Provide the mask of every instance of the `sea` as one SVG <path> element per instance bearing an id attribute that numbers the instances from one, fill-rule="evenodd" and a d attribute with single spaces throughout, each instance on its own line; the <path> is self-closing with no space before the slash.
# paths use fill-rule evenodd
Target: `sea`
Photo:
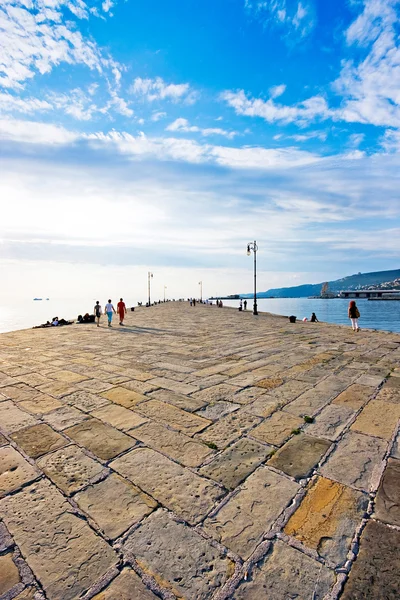
<path id="1" fill-rule="evenodd" d="M 92 313 L 96 298 L 83 297 L 79 299 L 72 299 L 52 298 L 48 300 L 35 301 L 31 299 L 14 302 L 1 302 L 0 307 L 0 333 L 29 328 L 46 322 L 56 316 L 70 320 L 76 320 L 79 314 Z M 306 317 L 310 319 L 312 312 L 315 312 L 319 321 L 344 325 L 351 325 L 347 316 L 348 299 L 326 299 L 286 298 L 284 299 L 257 299 L 259 312 L 267 312 L 284 316 L 295 315 L 299 321 Z M 400 301 L 369 301 L 365 299 L 358 299 L 357 304 L 361 315 L 359 322 L 361 328 L 381 330 L 400 333 Z M 238 308 L 239 300 L 223 300 L 224 305 Z M 124 298 L 128 308 L 137 304 L 132 300 Z M 252 299 L 248 299 L 247 311 L 252 311 L 253 305 Z"/>

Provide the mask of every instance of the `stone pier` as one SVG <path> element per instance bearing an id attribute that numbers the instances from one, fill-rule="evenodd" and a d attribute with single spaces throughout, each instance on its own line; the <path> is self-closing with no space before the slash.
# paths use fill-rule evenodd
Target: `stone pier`
<path id="1" fill-rule="evenodd" d="M 210 306 L 174 302 L 129 312 L 125 327 L 87 324 L 0 334 L 0 599 L 5 600 L 71 600 L 79 598 L 101 600 L 288 600 L 398 600 L 400 552 L 400 335 L 365 330 L 354 334 L 350 328 L 318 323 L 289 323 L 286 318 Z"/>

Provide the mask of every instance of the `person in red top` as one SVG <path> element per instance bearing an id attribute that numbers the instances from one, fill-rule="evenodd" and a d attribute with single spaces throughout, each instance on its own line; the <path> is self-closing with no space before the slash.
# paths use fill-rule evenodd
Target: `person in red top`
<path id="1" fill-rule="evenodd" d="M 119 325 L 123 325 L 124 318 L 126 313 L 126 306 L 121 297 L 120 300 L 117 305 L 117 311 L 119 315 L 119 319 L 120 319 Z"/>

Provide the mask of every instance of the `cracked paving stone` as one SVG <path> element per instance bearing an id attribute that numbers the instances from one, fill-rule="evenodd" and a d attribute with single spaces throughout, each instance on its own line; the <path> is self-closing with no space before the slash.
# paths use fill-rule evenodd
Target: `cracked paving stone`
<path id="1" fill-rule="evenodd" d="M 274 399 L 281 403 L 286 404 L 292 401 L 298 397 L 303 393 L 310 388 L 309 384 L 302 381 L 295 380 L 291 380 L 274 389 L 269 392 L 269 396 Z"/>
<path id="2" fill-rule="evenodd" d="M 239 410 L 224 417 L 201 432 L 197 436 L 206 442 L 215 444 L 219 449 L 223 449 L 235 440 L 239 438 L 262 420 L 258 417 L 250 414 L 243 410 Z"/>
<path id="3" fill-rule="evenodd" d="M 286 534 L 290 535 L 301 541 L 305 546 L 318 552 L 321 557 L 338 567 L 344 564 L 356 529 L 360 524 L 368 505 L 368 497 L 362 493 L 325 478 L 320 477 L 315 481 L 310 483 L 307 493 L 299 507 L 289 520 L 284 530 Z"/>
<path id="4" fill-rule="evenodd" d="M 147 588 L 146 587 L 140 578 L 132 569 L 124 568 L 120 574 L 111 582 L 109 586 L 93 597 L 92 600 L 158 600 L 160 596 L 155 596 L 152 591 Z"/>
<path id="5" fill-rule="evenodd" d="M 61 431 L 66 429 L 83 421 L 89 419 L 88 415 L 78 410 L 73 407 L 67 406 L 63 406 L 63 407 L 52 412 L 43 415 L 43 420 L 50 424 L 53 428 Z"/>
<path id="6" fill-rule="evenodd" d="M 175 463 L 152 449 L 144 448 L 138 448 L 111 462 L 110 467 L 139 487 L 169 509 L 175 512 L 179 516 L 192 524 L 198 523 L 211 509 L 219 498 L 223 495 L 223 491 L 218 486 Z"/>
<path id="7" fill-rule="evenodd" d="M 248 405 L 260 397 L 266 396 L 265 390 L 254 386 L 250 386 L 239 391 L 234 394 L 228 398 L 230 402 L 237 403 L 244 405 Z"/>
<path id="8" fill-rule="evenodd" d="M 184 466 L 195 467 L 203 463 L 205 459 L 213 453 L 211 449 L 205 445 L 179 432 L 171 430 L 156 422 L 149 422 L 134 430 L 132 434 L 135 438 L 152 448 L 183 464 Z"/>
<path id="9" fill-rule="evenodd" d="M 136 442 L 133 438 L 116 429 L 113 427 L 95 419 L 90 419 L 65 430 L 64 433 L 70 437 L 76 442 L 86 448 L 96 456 L 103 460 L 108 460 L 115 457 L 122 452 L 134 446 Z"/>
<path id="10" fill-rule="evenodd" d="M 108 404 L 108 405 L 92 412 L 90 415 L 112 426 L 125 432 L 127 432 L 147 422 L 148 420 L 135 412 L 122 406 L 114 404 Z"/>
<path id="11" fill-rule="evenodd" d="M 263 599 L 274 600 L 287 600 L 291 599 L 306 600 L 322 600 L 332 587 L 335 581 L 334 573 L 324 566 L 296 549 L 286 545 L 281 541 L 276 541 L 265 559 L 253 569 L 250 579 L 241 583 L 233 595 L 233 600 L 259 600 Z"/>
<path id="12" fill-rule="evenodd" d="M 399 574 L 400 552 L 400 532 L 385 525 L 372 520 L 367 523 L 360 540 L 360 550 L 350 572 L 349 578 L 345 585 L 341 600 L 399 600 Z"/>
<path id="13" fill-rule="evenodd" d="M 118 557 L 109 545 L 92 531 L 85 521 L 73 514 L 71 506 L 57 489 L 44 479 L 24 489 L 17 494 L 7 497 L 0 501 L 0 505 L 5 523 L 29 566 L 42 585 L 49 600 L 74 600 L 82 594 L 113 566 L 118 562 Z"/>
<path id="14" fill-rule="evenodd" d="M 369 386 L 354 384 L 348 387 L 345 391 L 341 393 L 333 400 L 332 405 L 338 404 L 352 409 L 356 411 L 364 405 L 366 404 L 373 394 L 375 390 L 375 388 Z"/>
<path id="15" fill-rule="evenodd" d="M 21 581 L 18 569 L 12 559 L 12 553 L 8 553 L 0 556 L 0 596 L 8 592 L 16 585 Z"/>
<path id="16" fill-rule="evenodd" d="M 37 424 L 38 420 L 31 415 L 21 410 L 11 401 L 5 400 L 7 401 L 0 402 L 0 424 L 3 430 L 7 433 L 12 433 L 28 426 Z"/>
<path id="17" fill-rule="evenodd" d="M 147 397 L 140 393 L 128 389 L 120 386 L 121 387 L 115 387 L 102 393 L 101 396 L 115 403 L 123 406 L 128 409 L 134 407 L 139 403 L 149 399 Z"/>
<path id="18" fill-rule="evenodd" d="M 329 457 L 327 461 L 320 470 L 321 474 L 326 477 L 356 488 L 362 491 L 370 491 L 371 486 L 374 486 L 374 480 L 376 475 L 380 468 L 381 462 L 385 453 L 387 444 L 383 440 L 354 432 L 348 432 L 341 440 L 339 444 Z"/>
<path id="19" fill-rule="evenodd" d="M 284 411 L 277 411 L 251 431 L 251 436 L 261 441 L 278 446 L 284 443 L 286 439 L 290 436 L 291 432 L 301 426 L 305 422 L 300 417 L 292 415 Z"/>
<path id="20" fill-rule="evenodd" d="M 132 555 L 144 571 L 153 576 L 161 586 L 172 591 L 177 598 L 183 598 L 187 600 L 208 600 L 217 590 L 221 588 L 233 573 L 234 568 L 233 563 L 207 540 L 185 524 L 176 522 L 165 510 L 160 509 L 142 522 L 140 526 L 128 536 L 123 545 L 123 551 L 127 558 Z"/>
<path id="21" fill-rule="evenodd" d="M 334 404 L 330 404 L 322 410 L 320 414 L 315 418 L 315 422 L 306 426 L 306 433 L 314 436 L 326 438 L 332 441 L 336 440 L 345 428 L 348 422 L 353 416 L 355 414 L 353 409 L 349 408 L 345 405 Z"/>
<path id="22" fill-rule="evenodd" d="M 63 398 L 64 402 L 74 406 L 79 409 L 85 412 L 89 412 L 100 408 L 104 406 L 109 404 L 109 401 L 102 397 L 91 393 L 87 391 L 77 391 L 68 395 Z"/>
<path id="23" fill-rule="evenodd" d="M 178 394 L 174 392 L 167 390 L 157 390 L 148 394 L 148 399 L 153 399 L 167 403 L 175 406 L 179 408 L 188 412 L 194 412 L 206 406 L 207 403 L 203 400 L 196 399 L 182 394 Z"/>
<path id="24" fill-rule="evenodd" d="M 201 410 L 196 412 L 197 415 L 213 421 L 217 421 L 224 416 L 231 413 L 240 408 L 241 404 L 234 404 L 230 402 L 220 401 L 215 402 L 211 402 L 208 406 Z"/>
<path id="25" fill-rule="evenodd" d="M 85 486 L 94 478 L 100 475 L 104 471 L 104 466 L 86 455 L 79 447 L 72 445 L 58 450 L 41 458 L 37 462 L 38 465 L 51 480 L 64 492 L 69 495 Z"/>
<path id="26" fill-rule="evenodd" d="M 394 432 L 400 417 L 400 405 L 392 404 L 376 400 L 371 400 L 363 409 L 351 427 L 352 431 L 357 431 L 365 434 L 382 438 L 386 440 L 390 440 Z"/>
<path id="27" fill-rule="evenodd" d="M 46 424 L 41 423 L 41 424 L 23 429 L 11 435 L 12 438 L 17 445 L 29 456 L 33 458 L 37 458 L 42 455 L 57 449 L 70 443 L 66 438 L 56 432 Z"/>
<path id="28" fill-rule="evenodd" d="M 230 398 L 241 389 L 239 387 L 223 383 L 224 384 L 217 385 L 210 387 L 204 389 L 193 394 L 191 397 L 202 400 L 208 404 L 213 403 L 220 401 L 225 401 Z"/>
<path id="29" fill-rule="evenodd" d="M 262 540 L 264 534 L 268 532 L 274 522 L 283 510 L 290 502 L 299 489 L 299 485 L 285 477 L 261 466 L 251 475 L 247 479 L 241 487 L 239 492 L 218 510 L 216 514 L 206 519 L 203 525 L 206 532 L 243 558 L 247 559 Z"/>
<path id="30" fill-rule="evenodd" d="M 10 446 L 4 446 L 0 448 L 0 497 L 19 488 L 23 485 L 35 479 L 39 476 L 39 472 L 18 452 Z"/>
<path id="31" fill-rule="evenodd" d="M 115 474 L 111 475 L 101 482 L 91 485 L 84 490 L 75 494 L 74 499 L 80 508 L 91 517 L 110 539 L 115 539 L 130 527 L 152 512 L 157 505 L 154 500 L 130 483 Z"/>
<path id="32" fill-rule="evenodd" d="M 228 489 L 234 489 L 238 485 L 263 462 L 265 461 L 272 451 L 272 447 L 263 445 L 253 440 L 242 438 L 218 456 L 211 462 L 200 469 L 199 473 L 216 481 L 223 485 Z"/>
<path id="33" fill-rule="evenodd" d="M 328 441 L 302 434 L 292 438 L 274 454 L 267 464 L 297 479 L 307 477 L 315 466 L 321 459 L 331 445 Z"/>
<path id="34" fill-rule="evenodd" d="M 148 400 L 148 401 L 137 406 L 136 409 L 140 414 L 165 424 L 172 428 L 187 434 L 192 435 L 206 428 L 211 422 L 211 421 L 177 408 L 164 402 L 161 402 L 157 400 Z"/>
<path id="35" fill-rule="evenodd" d="M 165 389 L 181 394 L 187 395 L 192 393 L 198 391 L 198 387 L 195 385 L 186 384 L 170 379 L 163 377 L 157 377 L 150 380 L 149 379 L 149 383 L 160 388 Z"/>
<path id="36" fill-rule="evenodd" d="M 389 459 L 389 460 L 377 493 L 375 507 L 375 512 L 376 518 L 386 523 L 400 527 L 400 460 L 394 459 Z"/>

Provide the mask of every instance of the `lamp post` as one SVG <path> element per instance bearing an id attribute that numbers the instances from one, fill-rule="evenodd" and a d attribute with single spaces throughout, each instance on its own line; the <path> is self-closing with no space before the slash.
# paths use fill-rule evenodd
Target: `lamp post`
<path id="1" fill-rule="evenodd" d="M 247 255 L 250 256 L 251 254 L 251 250 L 254 254 L 254 294 L 253 311 L 253 315 L 258 315 L 257 304 L 257 299 L 256 272 L 256 258 L 258 247 L 256 243 L 256 241 L 247 244 Z"/>
<path id="2" fill-rule="evenodd" d="M 165 290 L 168 288 L 166 287 L 168 286 L 164 285 L 164 304 L 166 299 L 165 296 Z"/>
<path id="3" fill-rule="evenodd" d="M 150 281 L 152 277 L 153 279 L 153 274 L 154 273 L 148 272 L 148 303 L 149 307 L 151 306 L 151 302 L 150 287 Z"/>
<path id="4" fill-rule="evenodd" d="M 202 302 L 202 281 L 199 282 L 200 288 L 200 302 Z"/>

